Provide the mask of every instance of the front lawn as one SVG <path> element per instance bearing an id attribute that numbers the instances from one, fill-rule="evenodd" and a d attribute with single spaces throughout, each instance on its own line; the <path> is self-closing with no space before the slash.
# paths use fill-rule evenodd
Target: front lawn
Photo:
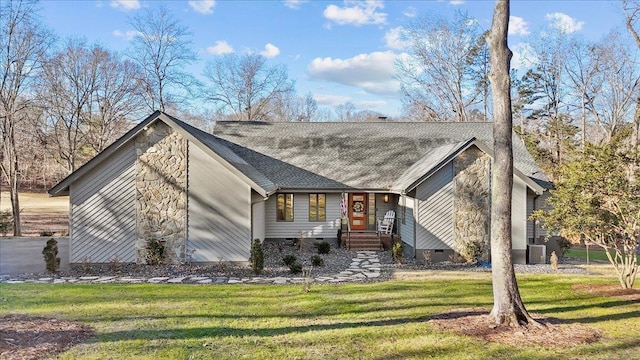
<path id="1" fill-rule="evenodd" d="M 487 343 L 471 338 L 440 332 L 426 322 L 429 317 L 449 309 L 479 307 L 490 308 L 492 304 L 490 273 L 478 278 L 455 279 L 437 278 L 420 281 L 393 281 L 371 284 L 339 285 L 313 285 L 310 293 L 304 293 L 301 286 L 224 285 L 216 286 L 134 284 L 87 285 L 0 284 L 0 314 L 17 313 L 77 320 L 96 329 L 97 337 L 61 355 L 62 359 L 311 359 L 542 359 L 568 358 L 603 359 L 640 359 L 640 306 L 634 302 L 615 297 L 594 296 L 572 290 L 575 283 L 617 283 L 617 279 L 588 276 L 548 275 L 518 275 L 521 294 L 530 311 L 599 328 L 604 336 L 600 342 L 566 349 L 557 349 L 534 346 L 519 348 Z"/>
<path id="2" fill-rule="evenodd" d="M 588 253 L 589 255 L 589 261 L 597 261 L 609 263 L 608 259 L 605 252 L 600 248 L 596 246 L 591 246 Z M 571 248 L 565 253 L 565 257 L 582 261 L 586 262 L 587 256 L 587 252 L 585 248 Z M 640 256 L 637 257 L 640 259 Z"/>

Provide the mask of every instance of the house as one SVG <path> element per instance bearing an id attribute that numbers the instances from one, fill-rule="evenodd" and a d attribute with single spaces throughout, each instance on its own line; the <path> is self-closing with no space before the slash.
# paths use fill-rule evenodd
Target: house
<path id="1" fill-rule="evenodd" d="M 428 253 L 432 261 L 445 260 L 467 242 L 488 242 L 489 232 L 492 123 L 383 122 L 375 123 L 308 123 L 218 122 L 210 135 L 164 113 L 155 112 L 102 152 L 48 191 L 51 196 L 70 195 L 70 262 L 107 262 L 115 257 L 124 262 L 143 262 L 148 239 L 157 239 L 164 243 L 171 261 L 178 262 L 189 256 L 195 262 L 248 261 L 252 239 L 275 240 L 298 238 L 336 240 L 339 228 L 347 235 L 353 233 L 376 234 L 376 223 L 389 209 L 396 212 L 394 236 L 402 240 L 407 256 L 422 258 Z M 514 262 L 524 263 L 528 240 L 541 235 L 541 229 L 527 218 L 546 196 L 546 178 L 514 134 L 513 243 Z"/>

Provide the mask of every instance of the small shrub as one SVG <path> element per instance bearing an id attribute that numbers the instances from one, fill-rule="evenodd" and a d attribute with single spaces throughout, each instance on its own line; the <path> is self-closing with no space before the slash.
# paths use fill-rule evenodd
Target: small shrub
<path id="1" fill-rule="evenodd" d="M 423 253 L 424 260 L 425 264 L 431 264 L 431 251 L 429 250 L 424 250 Z"/>
<path id="2" fill-rule="evenodd" d="M 312 267 L 305 267 L 302 269 L 304 281 L 303 282 L 303 291 L 306 293 L 310 292 L 311 288 L 312 279 L 311 277 L 311 273 Z"/>
<path id="3" fill-rule="evenodd" d="M 147 240 L 146 253 L 146 263 L 149 265 L 155 266 L 163 264 L 165 260 L 165 245 L 163 241 L 156 239 L 151 238 Z"/>
<path id="4" fill-rule="evenodd" d="M 58 271 L 60 264 L 61 259 L 57 257 L 58 252 L 57 241 L 53 239 L 48 240 L 42 252 L 46 266 L 47 271 L 54 273 Z"/>
<path id="5" fill-rule="evenodd" d="M 453 263 L 461 263 L 466 261 L 461 255 L 457 253 L 453 253 L 448 256 L 450 262 Z"/>
<path id="6" fill-rule="evenodd" d="M 290 266 L 296 262 L 297 260 L 296 256 L 292 254 L 290 254 L 283 257 L 283 263 L 288 266 Z"/>
<path id="7" fill-rule="evenodd" d="M 402 263 L 403 255 L 403 250 L 402 243 L 399 241 L 393 245 L 392 250 L 392 255 L 394 260 L 397 264 L 401 264 Z"/>
<path id="8" fill-rule="evenodd" d="M 558 269 L 558 257 L 555 252 L 553 250 L 550 256 L 550 263 L 553 270 L 557 271 Z"/>
<path id="9" fill-rule="evenodd" d="M 256 275 L 262 273 L 264 266 L 264 254 L 261 243 L 259 239 L 255 239 L 252 245 L 250 253 L 250 258 L 249 260 L 251 265 L 252 271 Z"/>
<path id="10" fill-rule="evenodd" d="M 302 264 L 300 264 L 300 263 L 296 261 L 289 265 L 290 273 L 295 274 L 302 272 Z"/>
<path id="11" fill-rule="evenodd" d="M 329 243 L 325 241 L 324 241 L 315 245 L 319 254 L 329 254 L 330 250 L 331 247 Z"/>
<path id="12" fill-rule="evenodd" d="M 3 211 L 1 212 L 0 213 L 0 233 L 4 236 L 6 235 L 12 225 L 12 218 L 11 214 L 7 211 Z"/>
<path id="13" fill-rule="evenodd" d="M 116 255 L 115 255 L 110 259 L 109 263 L 110 265 L 110 269 L 112 273 L 117 273 L 120 271 L 121 267 L 121 263 L 119 257 Z"/>
<path id="14" fill-rule="evenodd" d="M 190 267 L 188 268 L 192 268 L 194 255 L 197 249 L 187 248 L 185 250 L 185 263 Z"/>
<path id="15" fill-rule="evenodd" d="M 87 256 L 85 256 L 80 264 L 80 269 L 84 274 L 88 274 L 91 273 L 91 257 Z"/>
<path id="16" fill-rule="evenodd" d="M 42 230 L 44 231 L 40 231 L 40 233 L 39 233 L 41 237 L 50 237 L 54 235 L 54 232 L 46 230 Z"/>
<path id="17" fill-rule="evenodd" d="M 320 267 L 324 266 L 324 261 L 322 257 L 318 255 L 315 255 L 311 257 L 311 262 L 312 266 L 316 267 Z"/>
<path id="18" fill-rule="evenodd" d="M 227 271 L 227 264 L 223 257 L 219 257 L 218 260 L 217 264 L 218 270 L 219 272 L 224 273 Z"/>

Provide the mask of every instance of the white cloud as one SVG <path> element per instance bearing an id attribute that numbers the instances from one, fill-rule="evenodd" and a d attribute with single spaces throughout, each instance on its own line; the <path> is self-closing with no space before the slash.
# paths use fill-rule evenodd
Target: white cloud
<path id="1" fill-rule="evenodd" d="M 346 103 L 346 102 L 351 101 L 351 97 L 347 96 L 334 95 L 324 94 L 314 94 L 313 97 L 315 101 L 316 101 L 318 105 L 329 106 L 335 106 Z"/>
<path id="2" fill-rule="evenodd" d="M 136 10 L 140 8 L 141 6 L 139 0 L 112 0 L 109 5 L 113 8 L 125 11 Z"/>
<path id="3" fill-rule="evenodd" d="M 531 34 L 528 28 L 528 24 L 523 18 L 515 16 L 510 16 L 509 21 L 509 32 L 508 30 L 509 35 L 520 35 L 525 36 Z"/>
<path id="4" fill-rule="evenodd" d="M 359 87 L 368 93 L 382 95 L 396 95 L 399 89 L 399 85 L 398 81 L 394 79 L 394 63 L 397 55 L 389 51 L 385 52 L 374 52 L 370 54 L 361 54 L 349 59 L 315 58 L 308 66 L 308 73 L 312 79 L 328 81 L 350 86 Z"/>
<path id="5" fill-rule="evenodd" d="M 210 54 L 215 55 L 221 55 L 225 54 L 232 53 L 234 52 L 233 48 L 225 41 L 216 41 L 215 45 L 207 48 L 207 52 Z"/>
<path id="6" fill-rule="evenodd" d="M 387 48 L 401 50 L 406 48 L 410 46 L 411 42 L 407 38 L 405 33 L 405 29 L 402 27 L 391 28 L 384 36 Z"/>
<path id="7" fill-rule="evenodd" d="M 403 15 L 409 18 L 414 18 L 417 16 L 418 12 L 416 8 L 411 6 L 407 8 L 404 10 Z"/>
<path id="8" fill-rule="evenodd" d="M 324 10 L 323 14 L 325 18 L 340 25 L 346 25 L 348 24 L 356 26 L 371 24 L 386 24 L 387 13 L 379 12 L 376 10 L 384 8 L 383 2 L 379 0 L 369 0 L 356 2 L 354 1 L 344 0 L 345 7 L 341 7 L 334 5 L 330 5 Z"/>
<path id="9" fill-rule="evenodd" d="M 188 5 L 195 11 L 201 14 L 205 14 L 205 15 L 214 13 L 213 12 L 213 8 L 215 7 L 215 0 L 189 0 Z"/>
<path id="10" fill-rule="evenodd" d="M 123 38 L 127 40 L 128 41 L 132 39 L 137 35 L 139 34 L 139 32 L 135 30 L 129 30 L 125 32 L 124 32 L 120 30 L 114 30 L 112 33 L 112 35 L 119 38 Z"/>
<path id="11" fill-rule="evenodd" d="M 537 63 L 538 59 L 535 51 L 530 44 L 521 42 L 512 47 L 513 56 L 511 62 L 511 68 L 521 71 L 525 71 L 533 67 Z"/>
<path id="12" fill-rule="evenodd" d="M 292 9 L 296 10 L 300 8 L 301 4 L 302 4 L 308 1 L 309 0 L 284 0 L 285 6 Z"/>
<path id="13" fill-rule="evenodd" d="M 260 52 L 260 56 L 261 55 L 267 58 L 272 58 L 277 56 L 281 53 L 280 52 L 279 48 L 274 45 L 270 43 L 267 43 L 264 50 Z"/>
<path id="14" fill-rule="evenodd" d="M 463 0 L 451 0 L 450 3 L 450 4 L 455 6 L 464 4 L 466 2 Z"/>
<path id="15" fill-rule="evenodd" d="M 563 32 L 567 34 L 573 33 L 582 29 L 585 23 L 582 21 L 577 21 L 573 18 L 563 13 L 556 12 L 546 14 L 545 18 L 550 22 L 550 26 Z"/>

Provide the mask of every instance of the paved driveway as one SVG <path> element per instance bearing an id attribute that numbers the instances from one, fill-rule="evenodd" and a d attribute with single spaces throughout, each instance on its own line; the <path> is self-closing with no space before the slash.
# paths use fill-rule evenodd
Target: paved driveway
<path id="1" fill-rule="evenodd" d="M 42 251 L 50 237 L 20 237 L 18 238 L 11 237 L 7 238 L 0 238 L 0 275 L 5 275 L 27 273 L 45 273 L 46 269 L 43 256 Z M 68 237 L 55 238 L 58 242 L 58 256 L 61 260 L 61 270 L 69 269 L 69 260 Z"/>

